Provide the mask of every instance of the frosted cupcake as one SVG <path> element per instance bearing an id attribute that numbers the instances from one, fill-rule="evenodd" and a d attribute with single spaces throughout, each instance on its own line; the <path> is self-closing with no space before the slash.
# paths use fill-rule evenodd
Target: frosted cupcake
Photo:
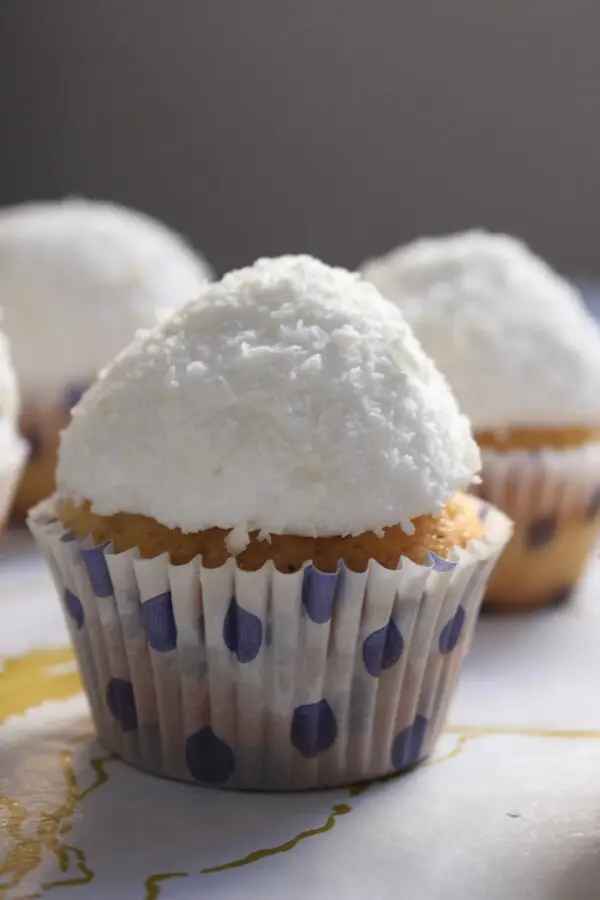
<path id="1" fill-rule="evenodd" d="M 499 610 L 519 610 L 562 601 L 571 594 L 597 537 L 600 521 L 600 330 L 575 289 L 517 239 L 477 231 L 449 237 L 419 240 L 363 267 L 364 275 L 403 312 L 423 346 L 449 380 L 462 410 L 470 417 L 476 439 L 483 452 L 482 496 L 501 506 L 516 522 L 515 534 L 490 582 L 487 601 Z"/>
<path id="2" fill-rule="evenodd" d="M 504 515 L 459 492 L 474 479 L 480 454 L 446 384 L 413 337 L 401 315 L 361 278 L 306 257 L 285 257 L 229 274 L 151 334 L 139 338 L 112 364 L 79 404 L 61 445 L 57 496 L 33 511 L 30 524 L 57 575 L 80 666 L 100 736 L 109 748 L 134 764 L 171 777 L 231 787 L 271 789 L 306 788 L 346 783 L 410 767 L 429 753 L 443 725 L 451 692 L 471 637 L 485 581 L 511 529 Z"/>
<path id="3" fill-rule="evenodd" d="M 61 202 L 34 203 L 0 211 L 0 303 L 5 309 L 5 327 L 10 340 L 23 400 L 21 427 L 29 446 L 29 462 L 15 500 L 15 511 L 18 516 L 53 490 L 58 432 L 68 423 L 71 409 L 94 378 L 98 370 L 129 343 L 138 328 L 151 328 L 167 313 L 195 296 L 208 274 L 208 268 L 182 239 L 154 219 L 116 205 L 82 200 L 69 200 Z"/>
<path id="4" fill-rule="evenodd" d="M 12 364 L 7 339 L 0 330 L 0 532 L 3 527 L 17 482 L 23 467 L 26 455 L 25 445 L 18 432 L 19 399 L 15 372 Z"/>

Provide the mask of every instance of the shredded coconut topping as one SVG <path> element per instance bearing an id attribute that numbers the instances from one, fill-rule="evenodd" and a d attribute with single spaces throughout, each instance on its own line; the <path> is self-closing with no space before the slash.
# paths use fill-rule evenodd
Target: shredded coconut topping
<path id="1" fill-rule="evenodd" d="M 577 290 L 514 237 L 475 231 L 447 237 L 422 239 L 363 265 L 363 275 L 402 311 L 423 346 L 448 379 L 464 412 L 470 417 L 475 431 L 507 427 L 600 424 L 600 329 L 587 310 Z"/>
<path id="2" fill-rule="evenodd" d="M 86 498 L 98 514 L 140 513 L 187 532 L 218 526 L 231 530 L 236 549 L 246 545 L 249 531 L 310 535 L 355 534 L 399 523 L 411 534 L 411 519 L 422 514 L 436 514 L 456 490 L 470 483 L 480 464 L 478 449 L 445 381 L 418 344 L 401 314 L 361 277 L 303 256 L 260 261 L 204 288 L 201 296 L 151 333 L 139 337 L 103 374 L 75 411 L 73 421 L 63 435 L 58 474 L 59 491 L 78 502 Z"/>
<path id="3" fill-rule="evenodd" d="M 77 200 L 27 204 L 0 211 L 0 298 L 5 310 L 4 324 L 11 341 L 14 361 L 24 395 L 56 397 L 70 382 L 90 379 L 130 341 L 138 328 L 149 328 L 197 295 L 210 273 L 206 265 L 181 238 L 157 220 L 115 204 Z"/>

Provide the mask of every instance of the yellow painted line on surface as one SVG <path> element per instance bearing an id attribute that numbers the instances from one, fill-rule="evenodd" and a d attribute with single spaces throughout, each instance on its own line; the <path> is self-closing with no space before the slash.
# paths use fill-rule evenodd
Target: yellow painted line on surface
<path id="1" fill-rule="evenodd" d="M 12 716 L 23 715 L 27 710 L 38 706 L 44 702 L 65 700 L 80 694 L 82 690 L 81 682 L 77 670 L 70 667 L 74 660 L 74 656 L 70 647 L 56 650 L 41 650 L 33 651 L 21 656 L 3 658 L 0 673 L 0 725 Z"/>

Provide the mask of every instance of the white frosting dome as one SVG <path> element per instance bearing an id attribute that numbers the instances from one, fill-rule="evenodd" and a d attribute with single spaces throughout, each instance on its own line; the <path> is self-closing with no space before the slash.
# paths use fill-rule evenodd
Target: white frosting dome
<path id="1" fill-rule="evenodd" d="M 0 211 L 0 303 L 4 308 L 4 326 L 10 338 L 15 365 L 24 395 L 62 392 L 69 382 L 90 378 L 132 339 L 137 329 L 154 327 L 158 320 L 194 297 L 210 274 L 208 267 L 180 237 L 152 218 L 114 204 L 76 199 L 58 202 L 30 203 Z"/>
<path id="2" fill-rule="evenodd" d="M 22 441 L 18 436 L 17 421 L 19 410 L 19 398 L 15 371 L 12 364 L 7 338 L 4 333 L 0 330 L 0 472 L 4 469 L 6 465 L 12 463 L 16 457 L 22 454 Z"/>
<path id="3" fill-rule="evenodd" d="M 363 266 L 363 275 L 403 312 L 419 340 L 448 379 L 464 412 L 470 417 L 475 431 L 507 427 L 600 424 L 600 329 L 586 309 L 576 289 L 519 241 L 509 236 L 475 231 L 448 237 L 421 239 Z"/>
<path id="4" fill-rule="evenodd" d="M 7 420 L 14 423 L 17 419 L 19 403 L 18 398 L 18 392 L 15 372 L 12 363 L 10 354 L 8 341 L 5 334 L 0 330 L 0 420 Z"/>
<path id="5" fill-rule="evenodd" d="M 229 537 L 243 547 L 248 531 L 315 535 L 357 533 L 398 523 L 411 532 L 410 520 L 421 514 L 436 514 L 456 490 L 470 483 L 479 466 L 479 455 L 467 422 L 442 376 L 423 352 L 400 313 L 359 276 L 306 257 L 283 257 L 230 273 L 152 333 L 140 336 L 107 370 L 75 410 L 73 421 L 63 434 L 58 473 L 59 492 L 78 501 L 88 499 L 97 513 L 133 512 L 150 516 L 167 526 L 194 531 L 216 526 L 235 529 Z"/>

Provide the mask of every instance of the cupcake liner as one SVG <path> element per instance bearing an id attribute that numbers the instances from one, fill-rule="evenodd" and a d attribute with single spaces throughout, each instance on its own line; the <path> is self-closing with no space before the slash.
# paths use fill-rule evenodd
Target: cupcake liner
<path id="1" fill-rule="evenodd" d="M 8 460 L 0 461 L 0 527 L 7 518 L 11 506 L 14 494 L 26 461 L 27 453 L 27 449 L 25 444 L 19 440 L 11 450 Z"/>
<path id="2" fill-rule="evenodd" d="M 544 449 L 538 452 L 510 451 L 505 453 L 486 451 L 482 454 L 483 465 L 482 482 L 477 493 L 508 513 L 515 521 L 515 533 L 493 574 L 485 600 L 486 607 L 502 611 L 517 611 L 560 602 L 569 597 L 577 583 L 600 530 L 600 444 L 592 443 L 581 447 L 562 450 Z"/>
<path id="3" fill-rule="evenodd" d="M 534 452 L 520 451 L 498 452 L 482 451 L 482 486 L 480 490 L 488 501 L 501 508 L 506 508 L 507 498 L 511 496 L 511 507 L 510 512 L 513 517 L 552 512 L 565 515 L 584 509 L 595 503 L 600 509 L 600 443 L 591 443 L 581 447 L 558 450 L 547 448 Z"/>
<path id="4" fill-rule="evenodd" d="M 308 563 L 297 573 L 279 573 L 270 562 L 257 572 L 242 571 L 232 559 L 217 569 L 204 569 L 200 557 L 181 567 L 172 565 L 166 555 L 142 560 L 137 550 L 115 553 L 110 544 L 94 546 L 90 540 L 77 540 L 56 519 L 54 498 L 34 509 L 28 522 L 53 571 L 99 736 L 108 748 L 134 765 L 163 776 L 224 787 L 271 790 L 295 790 L 353 783 L 410 767 L 429 754 L 443 726 L 452 690 L 469 645 L 487 578 L 512 529 L 505 515 L 479 500 L 486 527 L 484 539 L 452 552 L 447 561 L 432 553 L 424 566 L 403 558 L 400 569 L 389 571 L 372 560 L 365 573 L 354 573 L 342 565 L 335 574 L 324 574 Z"/>
<path id="5" fill-rule="evenodd" d="M 12 517 L 16 520 L 25 520 L 30 508 L 54 491 L 57 456 L 60 432 L 69 424 L 72 408 L 82 396 L 93 379 L 81 379 L 67 382 L 62 389 L 45 392 L 42 387 L 37 395 L 27 394 L 23 400 L 19 424 L 22 437 L 28 446 L 28 456 L 27 463 L 13 501 Z"/>
<path id="6" fill-rule="evenodd" d="M 72 408 L 76 405 L 93 381 L 91 377 L 67 382 L 62 389 L 47 395 L 42 391 L 36 396 L 29 394 L 24 397 L 21 411 L 20 424 L 24 439 L 29 443 L 29 456 L 32 461 L 36 461 L 42 454 L 46 448 L 50 448 L 54 454 L 59 432 L 70 422 Z"/>

